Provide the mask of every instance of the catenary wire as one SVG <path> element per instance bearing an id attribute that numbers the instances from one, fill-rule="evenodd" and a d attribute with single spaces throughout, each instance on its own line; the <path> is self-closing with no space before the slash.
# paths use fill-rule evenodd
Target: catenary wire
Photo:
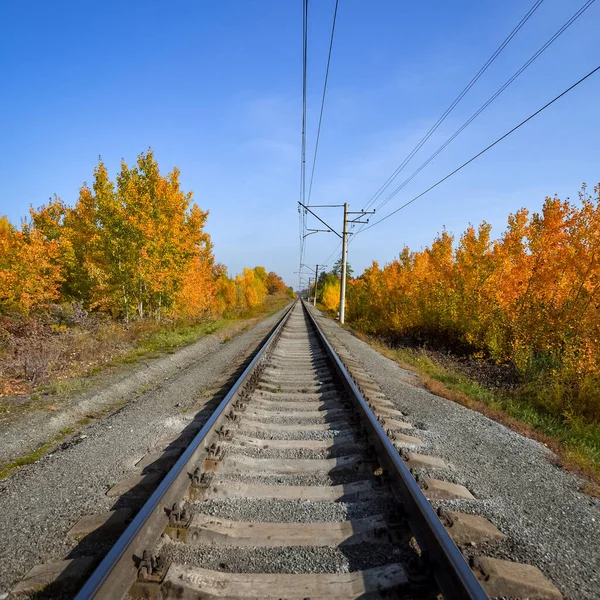
<path id="1" fill-rule="evenodd" d="M 377 211 L 396 195 L 402 188 L 458 135 L 499 95 L 574 22 L 596 0 L 588 0 L 509 80 L 482 107 L 424 164 L 410 177 L 408 181 L 402 184 L 383 202 L 378 205 Z M 470 159 L 430 187 L 381 219 L 371 224 L 362 226 L 349 240 L 349 244 L 362 232 L 367 230 L 384 221 L 423 196 L 454 175 L 536 116 L 599 70 L 599 66 L 557 96 L 552 100 Z M 389 185 L 395 176 L 394 173 L 384 185 L 383 190 Z M 536 9 L 540 5 L 536 3 L 530 12 Z M 369 202 L 366 208 L 371 206 L 373 202 Z M 336 253 L 338 248 L 332 254 Z"/>
<path id="2" fill-rule="evenodd" d="M 441 152 L 480 114 L 535 60 L 578 18 L 591 6 L 595 0 L 588 0 L 568 21 L 566 21 L 562 26 L 527 62 L 523 66 L 493 95 L 467 121 L 415 171 L 402 183 L 382 202 L 375 207 L 375 211 L 379 210 L 392 199 L 421 171 Z M 355 233 L 358 234 L 367 229 L 368 227 L 364 225 Z"/>
<path id="3" fill-rule="evenodd" d="M 301 144 L 300 202 L 304 203 L 306 194 L 306 125 L 307 91 L 307 59 L 308 37 L 308 0 L 303 0 L 303 20 L 302 43 L 302 121 Z M 307 220 L 306 211 L 299 211 L 300 225 L 300 257 L 299 264 L 303 263 L 305 248 L 305 237 Z"/>
<path id="4" fill-rule="evenodd" d="M 340 241 L 333 251 L 329 256 L 323 263 L 324 264 L 330 264 L 331 259 L 340 251 L 342 244 Z"/>
<path id="5" fill-rule="evenodd" d="M 310 205 L 316 163 L 317 159 L 322 122 L 329 74 L 334 37 L 338 10 L 339 0 L 336 0 L 334 11 L 330 40 L 327 63 L 326 69 L 322 96 L 318 126 L 311 172 L 308 194 L 308 198 L 306 204 Z"/>
<path id="6" fill-rule="evenodd" d="M 478 110 L 417 169 L 384 200 L 376 206 L 376 210 L 380 210 L 384 206 L 400 191 L 424 168 L 433 160 L 471 123 L 505 90 L 565 31 L 596 1 L 594 0 L 587 0 L 587 2 L 535 53 L 481 106 Z"/>
<path id="7" fill-rule="evenodd" d="M 504 40 L 470 81 L 413 149 L 371 198 L 365 207 L 367 211 L 391 184 L 401 172 L 444 121 L 491 65 L 539 7 L 544 0 L 537 0 L 521 20 Z"/>
<path id="8" fill-rule="evenodd" d="M 401 210 L 405 208 L 444 182 L 481 156 L 502 141 L 564 96 L 600 70 L 600 65 L 599 65 L 580 79 L 532 114 L 492 143 L 431 186 L 407 202 L 384 217 L 362 229 L 363 232 L 373 227 L 386 220 Z M 354 236 L 358 235 L 359 231 Z"/>

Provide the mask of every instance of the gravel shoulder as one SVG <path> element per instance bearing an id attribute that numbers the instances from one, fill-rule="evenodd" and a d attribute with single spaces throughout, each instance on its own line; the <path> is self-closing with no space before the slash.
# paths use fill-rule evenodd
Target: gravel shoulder
<path id="1" fill-rule="evenodd" d="M 82 421 L 116 411 L 133 398 L 152 388 L 160 386 L 166 381 L 184 371 L 214 352 L 218 352 L 224 343 L 258 321 L 254 318 L 237 322 L 176 351 L 156 358 L 144 358 L 134 365 L 122 365 L 117 370 L 107 371 L 80 381 L 84 390 L 73 395 L 48 397 L 44 407 L 31 409 L 12 415 L 4 415 L 0 422 L 0 465 L 9 463 L 35 450 L 59 437 L 67 429 L 79 429 Z"/>
<path id="2" fill-rule="evenodd" d="M 477 499 L 444 502 L 449 508 L 487 517 L 507 536 L 505 540 L 483 547 L 483 555 L 532 564 L 540 568 L 562 592 L 565 598 L 593 600 L 600 596 L 600 501 L 581 492 L 585 481 L 551 463 L 552 453 L 542 444 L 522 436 L 476 412 L 433 394 L 418 386 L 418 378 L 342 328 L 335 322 L 311 308 L 334 347 L 343 347 L 359 362 L 386 395 L 415 427 L 410 433 L 422 439 L 426 444 L 422 451 L 442 458 L 451 466 L 450 471 L 431 473 L 436 477 L 465 485 Z"/>
<path id="3" fill-rule="evenodd" d="M 0 549 L 0 598 L 36 564 L 98 552 L 98 544 L 92 540 L 83 541 L 67 538 L 67 531 L 81 516 L 127 506 L 125 498 L 110 498 L 105 494 L 112 484 L 140 471 L 134 464 L 146 454 L 164 448 L 166 438 L 176 438 L 206 405 L 214 402 L 218 390 L 257 347 L 282 315 L 281 310 L 224 343 L 223 338 L 231 331 L 221 330 L 221 336 L 209 336 L 170 355 L 117 376 L 111 385 L 88 393 L 64 408 L 64 414 L 52 416 L 48 426 L 48 411 L 41 415 L 32 414 L 16 428 L 0 432 L 1 460 L 21 454 L 43 436 L 47 439 L 49 427 L 66 427 L 66 418 L 74 420 L 91 411 L 95 412 L 121 404 L 121 408 L 87 425 L 72 443 L 47 455 L 37 463 L 22 467 L 6 480 L 0 482 L 0 530 L 3 534 Z M 134 507 L 136 500 L 131 498 L 129 507 Z M 57 424 L 53 420 L 59 416 L 62 420 Z M 19 444 L 18 435 L 26 436 Z"/>

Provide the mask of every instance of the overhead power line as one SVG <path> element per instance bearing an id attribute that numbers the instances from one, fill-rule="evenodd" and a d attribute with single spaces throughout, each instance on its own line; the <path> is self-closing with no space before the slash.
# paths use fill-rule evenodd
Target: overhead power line
<path id="1" fill-rule="evenodd" d="M 304 203 L 306 194 L 306 125 L 307 103 L 307 68 L 308 16 L 308 0 L 303 0 L 303 7 L 303 72 L 302 105 L 302 130 L 301 153 L 301 178 L 300 201 Z"/>
<path id="2" fill-rule="evenodd" d="M 486 62 L 439 118 L 408 155 L 371 198 L 364 209 L 369 209 L 388 187 L 418 152 L 464 97 L 496 59 L 513 38 L 540 6 L 544 0 L 537 0 L 534 4 L 501 44 L 488 59 Z"/>
<path id="3" fill-rule="evenodd" d="M 338 253 L 340 258 L 341 256 L 341 248 L 342 244 L 341 241 L 340 241 L 335 248 L 331 254 L 330 254 L 326 260 L 318 264 L 329 265 L 334 256 L 338 255 Z"/>
<path id="4" fill-rule="evenodd" d="M 302 198 L 299 207 L 303 220 L 303 228 L 301 232 L 302 239 L 301 244 L 300 261 L 301 265 L 304 261 L 306 245 L 305 240 L 312 233 L 307 233 L 307 217 L 308 213 L 313 214 L 320 221 L 326 225 L 328 232 L 332 232 L 339 236 L 339 233 L 329 226 L 312 211 L 308 207 L 311 201 L 314 178 L 319 148 L 320 137 L 323 121 L 324 109 L 327 92 L 328 83 L 337 18 L 339 4 L 339 0 L 336 0 L 333 14 L 329 46 L 325 74 L 316 138 L 307 199 Z M 304 179 L 304 188 L 306 188 L 306 179 Z M 325 264 L 329 261 L 325 261 L 318 264 Z M 322 230 L 315 230 L 315 233 Z"/>
<path id="5" fill-rule="evenodd" d="M 339 254 L 341 258 L 341 242 L 340 242 L 328 258 L 327 262 L 324 264 L 329 264 L 329 261 L 335 256 Z M 336 258 L 336 263 L 339 258 L 339 256 L 337 260 Z"/>
<path id="6" fill-rule="evenodd" d="M 565 31 L 596 1 L 594 0 L 587 0 L 587 2 L 541 47 L 489 98 L 482 106 L 417 169 L 384 200 L 377 205 L 376 210 L 380 210 L 384 206 L 400 191 L 422 170 L 433 160 L 467 127 L 504 91 Z"/>
<path id="7" fill-rule="evenodd" d="M 302 43 L 302 120 L 301 143 L 300 187 L 300 202 L 304 204 L 306 196 L 306 129 L 307 95 L 307 57 L 308 35 L 308 0 L 303 0 L 303 20 Z M 300 265 L 303 261 L 305 248 L 306 218 L 306 212 L 299 210 Z"/>
<path id="8" fill-rule="evenodd" d="M 502 141 L 564 96 L 600 70 L 600 65 L 599 65 L 550 101 L 499 138 L 450 173 L 422 192 L 389 214 L 361 230 L 365 231 L 373 227 L 386 220 L 401 210 L 405 208 L 444 182 L 481 156 Z"/>
<path id="9" fill-rule="evenodd" d="M 333 45 L 335 30 L 338 8 L 339 0 L 336 0 L 332 24 L 330 40 L 327 63 L 324 82 L 321 105 L 314 154 L 312 165 L 307 204 L 310 205 L 311 196 L 318 151 L 323 114 L 327 89 L 328 79 Z"/>

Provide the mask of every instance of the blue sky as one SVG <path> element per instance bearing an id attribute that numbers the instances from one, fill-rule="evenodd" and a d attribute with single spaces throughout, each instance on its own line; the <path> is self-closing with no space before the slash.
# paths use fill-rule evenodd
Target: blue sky
<path id="1" fill-rule="evenodd" d="M 183 188 L 194 191 L 196 203 L 211 212 L 208 223 L 217 259 L 235 273 L 248 265 L 264 265 L 295 285 L 298 260 L 297 202 L 299 195 L 301 94 L 301 0 L 259 0 L 146 2 L 3 2 L 0 4 L 0 211 L 17 224 L 31 204 L 41 206 L 54 193 L 73 204 L 83 181 L 89 181 L 100 154 L 114 177 L 122 157 L 130 163 L 151 145 L 164 173 L 179 166 Z M 349 202 L 352 210 L 361 208 L 452 101 L 531 6 L 534 0 L 427 2 L 340 0 L 337 26 L 312 204 Z M 596 75 L 490 152 L 418 202 L 352 241 L 349 260 L 358 273 L 373 260 L 392 261 L 405 243 L 416 250 L 428 244 L 444 225 L 458 236 L 470 222 L 489 221 L 499 235 L 509 213 L 521 207 L 538 210 L 547 194 L 575 198 L 581 183 L 599 182 L 600 75 Z M 600 63 L 597 33 L 600 3 L 596 3 L 452 144 L 384 208 L 392 210 L 446 174 Z M 409 175 L 583 4 L 583 0 L 546 0 L 404 172 Z M 311 0 L 309 17 L 308 158 L 312 157 L 334 0 Z M 338 244 L 331 233 L 308 237 L 306 263 L 324 262 Z M 326 217 L 341 227 L 341 213 L 331 210 Z"/>

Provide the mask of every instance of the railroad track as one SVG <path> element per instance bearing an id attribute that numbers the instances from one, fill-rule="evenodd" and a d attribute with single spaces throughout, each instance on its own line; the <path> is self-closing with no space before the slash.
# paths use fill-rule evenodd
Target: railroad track
<path id="1" fill-rule="evenodd" d="M 151 598 L 310 598 L 429 597 L 442 587 L 446 598 L 487 598 L 482 588 L 419 489 L 399 455 L 323 335 L 300 302 L 294 303 L 265 345 L 79 593 L 77 599 L 134 597 Z M 402 468 L 405 481 L 395 472 Z"/>
<path id="2" fill-rule="evenodd" d="M 455 543 L 465 548 L 504 536 L 485 518 L 442 510 L 436 514 L 429 501 L 472 497 L 466 488 L 442 480 L 413 476 L 413 468 L 431 470 L 448 468 L 441 459 L 418 452 L 420 440 L 405 433 L 410 426 L 343 351 L 340 359 L 303 302 L 294 302 L 241 375 L 80 590 L 75 600 L 241 598 L 282 599 L 381 598 L 410 598 L 483 599 L 496 596 L 560 599 L 560 593 L 533 567 L 473 555 L 469 565 Z M 37 571 L 21 589 L 32 589 Z M 78 570 L 69 563 L 57 571 Z M 352 366 L 352 377 L 343 362 Z"/>

